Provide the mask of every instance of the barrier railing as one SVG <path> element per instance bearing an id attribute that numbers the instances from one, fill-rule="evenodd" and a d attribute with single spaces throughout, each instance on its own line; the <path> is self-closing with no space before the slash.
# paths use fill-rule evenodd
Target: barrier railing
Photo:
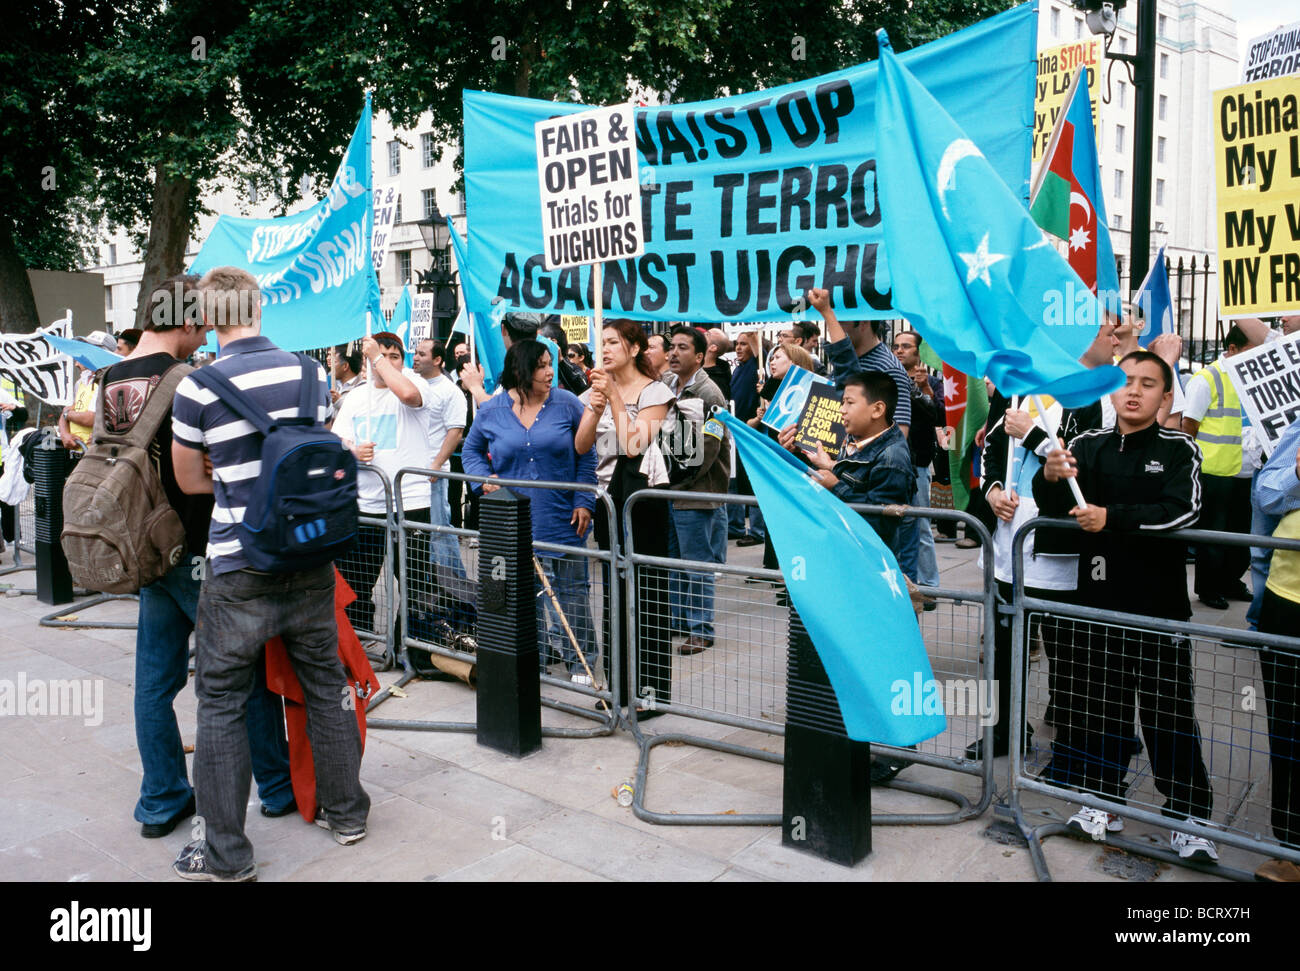
<path id="1" fill-rule="evenodd" d="M 1300 863 L 1300 850 L 1284 845 L 1269 829 L 1289 815 L 1293 828 L 1300 806 L 1270 799 L 1272 754 L 1265 711 L 1268 704 L 1291 704 L 1300 690 L 1300 637 L 1266 634 L 1205 623 L 1147 617 L 1034 597 L 1026 594 L 1023 561 L 1026 540 L 1037 528 L 1079 529 L 1074 521 L 1037 518 L 1023 525 L 1014 538 L 1013 727 L 1027 723 L 1035 730 L 1033 746 L 1026 752 L 1021 731 L 1011 732 L 1010 802 L 998 812 L 1010 816 L 1026 838 L 1038 877 L 1051 879 L 1041 840 L 1070 830 L 1064 821 L 1024 807 L 1027 792 L 1049 796 L 1173 832 L 1178 832 Z M 1174 542 L 1300 550 L 1300 541 L 1198 530 L 1159 533 L 1159 539 Z M 1251 879 L 1253 874 L 1225 865 L 1184 859 L 1172 850 L 1106 833 L 1105 844 L 1235 879 Z M 1043 644 L 1048 672 L 1025 667 L 1025 630 Z M 1132 733 L 1135 708 L 1143 729 L 1141 740 Z"/>
<path id="2" fill-rule="evenodd" d="M 624 504 L 628 628 L 638 634 L 631 638 L 631 670 L 638 675 L 633 688 L 644 708 L 782 737 L 785 730 L 789 604 L 781 571 L 654 556 L 635 550 L 632 521 L 640 503 L 684 498 L 682 492 L 656 489 L 635 492 Z M 993 626 L 996 602 L 992 558 L 987 556 L 980 590 L 920 588 L 937 606 L 921 614 L 922 630 L 936 682 L 961 681 L 974 699 L 991 697 L 994 659 Z M 947 813 L 877 813 L 872 819 L 880 824 L 947 824 L 982 814 L 993 798 L 993 760 L 966 758 L 967 744 L 983 737 L 983 752 L 992 752 L 992 722 L 982 725 L 978 712 L 950 713 L 948 730 L 914 750 L 872 745 L 872 753 L 978 777 L 979 789 L 974 801 L 952 790 L 899 778 L 888 787 L 950 802 L 957 808 Z M 680 743 L 780 764 L 781 754 L 693 734 L 671 733 L 643 738 L 638 730 L 636 704 L 629 707 L 629 724 L 643 744 L 632 805 L 638 818 L 671 825 L 779 825 L 780 814 L 654 812 L 644 806 L 650 751 L 661 744 Z M 665 595 L 674 572 L 697 577 L 707 574 L 713 585 L 714 644 L 702 653 L 679 656 L 671 643 L 672 610 Z M 976 518 L 959 511 L 924 508 L 853 505 L 854 511 L 962 522 L 989 549 L 990 536 Z M 755 506 L 755 498 L 734 495 L 691 493 L 689 499 Z M 776 590 L 755 600 L 756 582 L 776 585 Z M 856 605 L 846 597 L 846 610 Z"/>
<path id="3" fill-rule="evenodd" d="M 407 467 L 399 471 L 394 488 L 399 555 L 401 651 L 405 674 L 398 684 L 403 688 L 417 677 L 409 651 L 420 651 L 472 667 L 478 575 L 473 563 L 465 568 L 460 538 L 468 539 L 470 558 L 476 561 L 478 532 L 411 518 L 404 507 L 402 485 L 407 478 L 512 487 L 584 492 L 594 495 L 598 508 L 613 522 L 613 504 L 602 488 L 583 484 L 506 479 Z M 533 541 L 534 557 L 547 579 L 538 578 L 538 639 L 543 659 L 552 647 L 566 665 L 564 676 L 554 673 L 549 663 L 539 674 L 542 685 L 571 693 L 570 700 L 543 695 L 541 705 L 599 723 L 590 729 L 543 725 L 542 736 L 580 738 L 611 734 L 619 720 L 610 686 L 619 675 L 617 658 L 611 659 L 612 669 L 602 665 L 602 648 L 609 643 L 609 623 L 592 621 L 593 616 L 613 617 L 621 605 L 617 551 Z M 369 726 L 402 730 L 474 732 L 475 722 L 368 719 Z M 576 683 L 572 676 L 580 670 L 593 676 L 594 684 Z M 368 713 L 392 695 L 382 691 L 368 707 Z M 586 700 L 584 705 L 572 700 L 572 694 Z M 606 590 L 610 607 L 602 611 Z M 602 671 L 609 672 L 602 687 Z"/>
<path id="4" fill-rule="evenodd" d="M 347 614 L 358 637 L 372 659 L 380 662 L 382 670 L 392 669 L 398 663 L 394 632 L 397 593 L 394 588 L 392 552 L 396 534 L 394 519 L 393 484 L 382 470 L 367 463 L 358 466 L 358 488 L 360 492 L 373 492 L 373 484 L 378 481 L 383 493 L 383 511 L 361 512 L 358 521 L 358 538 L 355 547 L 335 563 L 357 597 L 347 609 Z"/>

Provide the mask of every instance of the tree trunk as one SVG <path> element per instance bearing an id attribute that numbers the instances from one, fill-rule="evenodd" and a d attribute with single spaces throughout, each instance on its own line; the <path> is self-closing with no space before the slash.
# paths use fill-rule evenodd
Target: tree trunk
<path id="1" fill-rule="evenodd" d="M 188 239 L 190 201 L 193 188 L 191 181 L 185 178 L 167 178 L 161 164 L 156 167 L 149 239 L 145 249 L 142 275 L 137 306 L 135 327 L 143 329 L 150 310 L 150 296 L 160 281 L 183 271 L 186 244 Z"/>
<path id="2" fill-rule="evenodd" d="M 518 45 L 519 57 L 514 78 L 514 95 L 521 97 L 529 96 L 532 63 L 537 53 L 537 44 L 533 41 L 527 41 Z"/>
<path id="3" fill-rule="evenodd" d="M 31 333 L 38 329 L 40 324 L 33 292 L 25 263 L 20 256 L 13 239 L 11 226 L 6 218 L 0 218 L 0 332 L 11 333 Z"/>

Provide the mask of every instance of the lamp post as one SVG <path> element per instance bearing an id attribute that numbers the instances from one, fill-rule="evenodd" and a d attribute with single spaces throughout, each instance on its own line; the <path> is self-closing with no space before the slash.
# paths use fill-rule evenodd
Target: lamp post
<path id="1" fill-rule="evenodd" d="M 458 284 L 453 273 L 449 271 L 449 245 L 451 228 L 446 217 L 441 214 L 435 202 L 431 215 L 415 222 L 421 233 L 422 239 L 431 256 L 431 265 L 428 270 L 420 271 L 416 287 L 418 291 L 432 293 L 434 298 L 432 335 L 439 341 L 445 341 L 449 336 L 450 326 L 458 311 Z"/>
<path id="2" fill-rule="evenodd" d="M 1137 26 L 1135 54 L 1111 52 L 1109 48 L 1116 27 L 1118 12 L 1127 5 L 1127 1 L 1072 0 L 1074 7 L 1084 11 L 1090 32 L 1105 36 L 1106 58 L 1127 63 L 1135 90 L 1133 178 L 1129 267 L 1131 293 L 1150 269 L 1150 253 L 1153 136 L 1155 105 L 1155 50 L 1157 19 L 1157 0 L 1135 0 Z"/>

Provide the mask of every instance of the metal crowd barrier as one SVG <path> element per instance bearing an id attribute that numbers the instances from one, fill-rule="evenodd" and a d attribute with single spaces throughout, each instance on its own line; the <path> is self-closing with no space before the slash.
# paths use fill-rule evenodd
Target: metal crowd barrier
<path id="1" fill-rule="evenodd" d="M 613 504 L 604 489 L 593 485 L 495 478 L 417 468 L 399 469 L 393 491 L 400 562 L 398 572 L 402 637 L 400 653 L 405 672 L 397 685 L 402 688 L 418 677 L 408 653 L 414 649 L 467 665 L 476 664 L 474 653 L 478 573 L 473 562 L 466 567 L 460 538 L 468 539 L 470 558 L 476 561 L 478 532 L 409 519 L 402 503 L 402 481 L 418 476 L 428 488 L 430 479 L 591 493 L 613 523 Z M 618 552 L 534 541 L 533 548 L 556 598 L 548 596 L 539 578 L 538 638 L 540 651 L 545 658 L 548 643 L 555 649 L 568 642 L 570 631 L 577 640 L 595 649 L 582 651 L 596 683 L 590 686 L 572 682 L 570 673 L 555 674 L 549 664 L 539 675 L 542 685 L 576 694 L 580 703 L 543 695 L 541 705 L 599 723 L 591 728 L 542 726 L 543 737 L 585 738 L 611 734 L 619 721 L 610 686 L 618 676 L 618 657 L 613 657 L 608 679 L 604 678 L 601 648 L 609 643 L 608 625 L 592 619 L 602 615 L 603 591 L 608 590 L 611 611 L 620 610 L 620 584 L 609 578 L 617 575 Z M 370 727 L 400 730 L 475 732 L 475 722 L 440 722 L 367 718 Z M 368 714 L 392 695 L 387 688 L 368 704 Z M 461 557 L 463 576 L 458 576 L 453 557 Z M 575 594 L 580 583 L 586 583 L 580 596 Z"/>
<path id="2" fill-rule="evenodd" d="M 1025 793 L 1046 795 L 1170 831 L 1179 831 L 1273 857 L 1300 862 L 1300 852 L 1275 840 L 1270 824 L 1270 756 L 1265 707 L 1275 696 L 1261 674 L 1261 661 L 1271 653 L 1300 654 L 1300 639 L 1190 621 L 1172 621 L 1034 598 L 1026 594 L 1022 555 L 1027 537 L 1038 527 L 1079 529 L 1075 521 L 1039 518 L 1026 522 L 1014 538 L 1013 725 L 1028 723 L 1035 729 L 1035 746 L 1024 752 L 1021 731 L 1012 732 L 1010 805 L 998 809 L 999 815 L 1009 815 L 1025 837 L 1038 878 L 1051 879 L 1041 840 L 1071 830 L 1053 813 L 1025 808 Z M 1094 692 L 1099 674 L 1109 689 L 1105 703 L 1137 695 L 1136 715 L 1141 715 L 1143 699 L 1138 693 L 1139 675 L 1116 673 L 1139 657 L 1162 659 L 1142 672 L 1149 691 L 1151 678 L 1182 689 L 1147 695 L 1165 720 L 1177 717 L 1180 694 L 1190 693 L 1194 701 L 1194 728 L 1177 736 L 1185 753 L 1189 735 L 1196 737 L 1212 794 L 1213 814 L 1204 823 L 1163 814 L 1161 789 L 1176 789 L 1183 799 L 1198 787 L 1197 772 L 1180 769 L 1167 780 L 1157 780 L 1149 758 L 1152 744 L 1170 745 L 1171 727 L 1155 741 L 1144 729 L 1141 739 L 1092 734 L 1085 739 L 1090 751 L 1118 757 L 1093 759 L 1086 770 L 1076 754 L 1081 716 L 1099 717 L 1101 705 Z M 1104 844 L 1232 879 L 1253 879 L 1253 874 L 1226 865 L 1183 860 L 1167 846 L 1108 833 Z M 1200 530 L 1161 533 L 1158 538 L 1178 542 L 1300 550 L 1300 541 Z M 1049 669 L 1024 667 L 1025 632 L 1039 627 Z M 1119 774 L 1122 797 L 1110 798 L 1094 780 L 1102 770 Z M 1052 749 L 1044 741 L 1049 735 L 1061 741 L 1062 766 L 1051 765 Z"/>
<path id="3" fill-rule="evenodd" d="M 394 520 L 393 486 L 385 472 L 370 464 L 360 464 L 358 468 L 358 488 L 364 487 L 368 478 L 377 479 L 383 487 L 386 508 L 383 513 L 362 513 L 358 519 L 358 543 L 348 554 L 336 561 L 336 565 L 358 597 L 347 609 L 349 620 L 371 659 L 379 662 L 381 670 L 388 670 L 398 665 L 394 633 L 397 606 L 393 580 L 392 548 L 396 531 Z"/>
<path id="4" fill-rule="evenodd" d="M 624 503 L 628 629 L 646 631 L 654 625 L 670 627 L 650 637 L 631 637 L 632 670 L 640 674 L 634 693 L 642 695 L 640 681 L 659 680 L 671 669 L 670 696 L 657 691 L 643 702 L 662 712 L 781 737 L 785 732 L 789 608 L 780 571 L 638 554 L 632 541 L 632 518 L 640 503 L 684 498 L 681 492 L 653 488 L 637 492 Z M 995 593 L 992 556 L 985 558 L 983 584 L 976 590 L 921 588 L 938 606 L 921 614 L 921 625 L 935 680 L 942 684 L 960 683 L 969 698 L 993 697 Z M 948 824 L 981 815 L 993 800 L 993 759 L 967 760 L 966 746 L 982 736 L 985 754 L 992 751 L 992 723 L 980 727 L 978 712 L 949 713 L 947 731 L 913 750 L 873 744 L 871 752 L 977 777 L 980 789 L 973 802 L 958 792 L 899 777 L 887 787 L 937 799 L 957 807 L 945 813 L 873 813 L 873 824 Z M 645 805 L 650 752 L 660 744 L 679 743 L 783 765 L 783 755 L 752 747 L 682 732 L 641 737 L 635 704 L 629 707 L 629 723 L 642 745 L 632 806 L 639 819 L 669 825 L 780 825 L 781 814 L 749 813 L 692 813 L 651 811 Z M 680 657 L 671 644 L 671 614 L 664 601 L 665 575 L 675 572 L 713 575 L 715 644 L 701 654 Z M 929 508 L 852 505 L 855 511 L 963 522 L 988 550 L 992 542 L 981 522 L 964 512 Z M 756 506 L 755 498 L 726 494 L 690 493 L 689 499 Z M 853 578 L 845 577 L 846 592 Z"/>

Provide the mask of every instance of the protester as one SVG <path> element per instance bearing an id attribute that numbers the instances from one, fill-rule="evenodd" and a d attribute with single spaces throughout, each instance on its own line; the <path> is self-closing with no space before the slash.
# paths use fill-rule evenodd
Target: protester
<path id="1" fill-rule="evenodd" d="M 930 465 L 935 459 L 937 443 L 936 432 L 942 413 L 942 382 L 937 379 L 938 387 L 933 386 L 931 376 L 919 356 L 922 337 L 915 331 L 904 331 L 894 337 L 893 351 L 911 379 L 909 390 L 913 421 L 908 439 L 916 473 L 917 489 L 909 504 L 922 508 L 930 506 Z M 899 564 L 904 573 L 921 586 L 936 587 L 940 584 L 934 539 L 929 518 L 907 517 L 900 526 L 903 555 Z M 932 598 L 926 598 L 925 609 L 934 609 L 935 603 Z"/>
<path id="2" fill-rule="evenodd" d="M 584 369 L 573 365 L 567 358 L 569 342 L 557 315 L 548 315 L 538 329 L 539 339 L 553 343 L 558 351 L 553 365 L 558 381 L 558 386 L 567 390 L 576 396 L 587 390 L 589 383 Z"/>
<path id="3" fill-rule="evenodd" d="M 721 328 L 711 328 L 706 331 L 707 349 L 703 371 L 717 386 L 725 401 L 731 402 L 731 366 L 722 356 L 732 352 L 734 344 Z"/>
<path id="4" fill-rule="evenodd" d="M 116 335 L 116 350 L 118 354 L 124 357 L 132 353 L 137 347 L 142 335 L 143 331 L 135 328 L 131 328 L 123 331 Z"/>
<path id="5" fill-rule="evenodd" d="M 1189 436 L 1158 426 L 1157 413 L 1172 400 L 1173 372 L 1156 354 L 1138 350 L 1120 361 L 1128 383 L 1111 397 L 1117 413 L 1115 429 L 1083 432 L 1066 449 L 1053 449 L 1032 483 L 1034 496 L 1045 516 L 1072 515 L 1084 530 L 1076 535 L 1078 605 L 1182 621 L 1190 618 L 1182 545 L 1157 539 L 1152 534 L 1192 525 L 1200 512 L 1200 453 Z M 1075 785 L 1119 802 L 1123 799 L 1122 780 L 1134 752 L 1129 742 L 1134 715 L 1134 694 L 1157 789 L 1166 796 L 1165 812 L 1173 817 L 1209 820 L 1213 796 L 1204 764 L 1194 706 L 1190 641 L 1183 637 L 1124 629 L 1105 624 L 1079 623 L 1069 647 L 1060 646 L 1064 664 L 1058 680 L 1061 704 L 1070 712 L 1053 741 L 1053 781 Z M 1067 825 L 1100 841 L 1123 827 L 1123 820 L 1111 813 L 1083 807 Z M 1183 859 L 1218 859 L 1211 841 L 1175 830 L 1170 841 Z M 1065 480 L 1075 477 L 1088 503 L 1078 506 Z"/>
<path id="6" fill-rule="evenodd" d="M 481 406 L 462 454 L 467 474 L 513 479 L 596 484 L 595 457 L 589 447 L 579 454 L 574 441 L 584 414 L 584 405 L 564 388 L 552 387 L 553 365 L 550 350 L 535 340 L 519 340 L 508 349 L 500 382 L 506 393 L 494 396 Z M 590 612 L 587 558 L 579 553 L 537 552 L 537 556 L 582 653 L 580 657 L 547 595 L 540 598 L 549 619 L 550 654 L 561 659 L 573 683 L 592 685 L 587 670 L 595 667 L 597 648 Z M 584 491 L 518 488 L 518 493 L 530 500 L 533 541 L 572 546 L 585 545 L 596 497 Z M 499 487 L 487 483 L 473 488 L 488 495 Z M 540 651 L 543 672 L 548 666 L 548 650 Z"/>
<path id="7" fill-rule="evenodd" d="M 452 335 L 447 344 L 448 360 L 454 364 L 454 370 L 447 372 L 449 377 L 463 396 L 466 406 L 466 421 L 462 446 L 471 429 L 473 420 L 473 396 L 460 379 L 469 365 L 471 357 L 469 347 L 464 334 L 457 333 Z M 450 479 L 448 486 L 451 524 L 457 528 L 476 529 L 478 522 L 478 496 L 465 488 L 464 481 L 457 479 Z M 451 469 L 454 473 L 464 473 L 460 449 L 452 454 Z"/>
<path id="8" fill-rule="evenodd" d="M 741 335 L 734 346 L 738 364 L 731 376 L 731 398 L 734 402 L 734 415 L 742 421 L 750 422 L 755 416 L 760 403 L 758 392 L 759 387 L 758 364 L 755 348 L 758 337 L 752 332 Z M 737 547 L 764 543 L 766 535 L 761 511 L 757 505 L 749 506 L 735 504 L 728 506 L 728 539 L 737 541 Z M 737 468 L 728 488 L 729 493 L 751 497 L 753 493 L 743 462 L 737 454 Z"/>
<path id="9" fill-rule="evenodd" d="M 647 338 L 647 348 L 646 357 L 655 378 L 662 381 L 668 373 L 667 342 L 666 336 L 661 334 L 650 334 Z"/>
<path id="10" fill-rule="evenodd" d="M 363 340 L 362 351 L 373 377 L 371 384 L 348 394 L 342 401 L 332 428 L 361 463 L 369 463 L 382 472 L 396 490 L 398 470 L 410 467 L 429 468 L 431 459 L 430 426 L 437 400 L 430 384 L 413 370 L 404 368 L 404 347 L 397 335 L 383 331 Z M 359 630 L 374 630 L 374 585 L 380 574 L 388 547 L 388 533 L 384 527 L 361 521 L 358 526 L 357 545 L 336 564 L 356 595 L 356 600 L 346 608 L 350 621 Z M 419 529 L 407 532 L 407 565 L 418 572 L 407 580 L 408 612 L 413 614 L 417 601 L 433 599 L 434 591 L 416 581 L 427 574 L 419 565 L 430 562 L 428 532 Z M 431 523 L 431 493 L 426 478 L 407 474 L 401 484 L 402 514 L 408 522 Z M 359 511 L 363 517 L 383 519 L 387 514 L 388 497 L 381 477 L 362 470 L 358 476 Z M 400 651 L 403 641 L 400 612 L 394 619 L 394 649 Z M 398 575 L 399 556 L 395 540 L 391 551 L 394 577 Z"/>
<path id="11" fill-rule="evenodd" d="M 364 383 L 364 378 L 361 373 L 362 365 L 362 356 L 359 348 L 349 344 L 341 344 L 331 348 L 327 357 L 333 380 L 330 390 L 331 402 L 336 411 L 341 400 L 352 391 Z"/>
<path id="12" fill-rule="evenodd" d="M 702 369 L 708 346 L 704 335 L 698 329 L 681 324 L 671 330 L 668 359 L 671 372 L 664 380 L 677 396 L 679 405 L 697 399 L 702 405 L 701 421 L 691 424 L 698 454 L 693 475 L 670 488 L 686 492 L 725 493 L 730 476 L 730 452 L 721 422 L 712 417 L 714 410 L 726 411 L 726 401 L 718 388 Z M 671 503 L 672 528 L 668 536 L 670 558 L 721 564 L 726 562 L 726 514 L 722 503 L 678 498 Z M 699 653 L 714 645 L 714 578 L 712 572 L 674 571 L 670 576 L 671 619 L 674 631 L 686 636 L 678 651 L 685 656 Z"/>
<path id="13" fill-rule="evenodd" d="M 339 657 L 334 607 L 334 569 L 329 565 L 296 573 L 266 574 L 250 571 L 236 527 L 260 474 L 262 436 L 218 396 L 202 387 L 193 373 L 181 382 L 173 406 L 172 458 L 179 488 L 192 495 L 214 493 L 215 505 L 208 539 L 206 573 L 198 604 L 196 630 L 198 721 L 195 761 L 197 807 L 203 834 L 184 847 L 172 868 L 179 876 L 192 880 L 250 881 L 258 876 L 252 847 L 243 830 L 250 778 L 250 755 L 245 710 L 265 641 L 280 636 L 303 689 L 322 822 L 342 845 L 365 837 L 369 800 L 359 781 L 361 750 L 356 718 L 340 701 L 349 689 Z M 204 323 L 215 328 L 222 355 L 212 364 L 268 412 L 296 414 L 304 375 L 299 360 L 261 336 L 261 295 L 255 279 L 244 270 L 225 266 L 208 272 L 200 282 Z M 317 366 L 318 404 L 312 417 L 323 424 L 329 406 L 324 372 Z"/>
<path id="14" fill-rule="evenodd" d="M 1224 362 L 1248 348 L 1249 340 L 1241 328 L 1235 325 L 1228 330 L 1221 357 L 1194 375 L 1188 384 L 1181 429 L 1195 438 L 1203 456 L 1202 477 L 1204 504 L 1200 522 L 1201 529 L 1247 534 L 1251 524 L 1250 485 L 1253 467 L 1243 472 L 1243 421 L 1240 401 Z M 1253 596 L 1241 578 L 1249 566 L 1250 548 L 1211 543 L 1198 545 L 1196 552 L 1195 590 L 1201 602 L 1214 609 L 1227 609 L 1229 599 L 1251 601 Z"/>
<path id="15" fill-rule="evenodd" d="M 615 508 L 615 523 L 608 523 L 598 506 L 595 535 L 602 549 L 610 550 L 614 541 L 627 550 L 623 511 L 627 498 L 640 489 L 667 485 L 661 462 L 655 463 L 659 428 L 675 395 L 655 374 L 648 358 L 648 342 L 639 324 L 625 319 L 606 320 L 601 343 L 602 367 L 592 371 L 592 387 L 584 396 L 586 409 L 575 444 L 580 454 L 596 447 L 598 480 L 609 492 Z M 613 687 L 616 706 L 635 700 L 640 720 L 663 713 L 655 705 L 670 702 L 672 669 L 668 609 L 667 572 L 657 567 L 640 568 L 638 670 L 631 672 L 628 660 L 630 634 L 621 611 L 611 614 L 609 595 L 612 579 L 607 572 L 603 586 L 605 626 L 611 636 L 604 658 L 606 679 Z M 632 538 L 636 552 L 664 558 L 668 554 L 667 535 L 672 526 L 666 502 L 659 500 L 637 502 L 632 519 Z M 618 652 L 621 685 L 609 676 L 613 651 Z"/>
<path id="16" fill-rule="evenodd" d="M 447 353 L 443 345 L 430 339 L 419 341 L 413 356 L 413 370 L 429 384 L 432 400 L 429 410 L 429 449 L 432 457 L 430 468 L 444 472 L 451 471 L 451 457 L 459 448 L 463 439 L 467 417 L 467 405 L 463 392 L 444 374 L 443 365 Z M 465 579 L 464 565 L 461 559 L 459 540 L 453 535 L 433 531 L 429 537 L 433 560 L 440 573 L 437 582 L 440 589 L 445 589 L 447 577 Z M 432 482 L 429 523 L 434 526 L 450 527 L 452 521 L 448 493 L 448 479 L 437 477 Z"/>
<path id="17" fill-rule="evenodd" d="M 1294 648 L 1278 646 L 1259 652 L 1270 747 L 1271 789 L 1271 823 L 1276 840 L 1291 849 L 1300 851 L 1300 654 Z M 1278 518 L 1272 535 L 1277 539 L 1300 540 L 1300 421 L 1294 422 L 1280 437 L 1270 458 L 1257 478 L 1257 503 L 1263 514 Z M 1260 606 L 1258 628 L 1260 632 L 1293 638 L 1300 637 L 1300 552 L 1274 549 Z M 1258 878 L 1278 882 L 1300 882 L 1300 866 L 1293 862 L 1273 858 L 1255 870 Z"/>
<path id="18" fill-rule="evenodd" d="M 581 369 L 585 377 L 589 376 L 590 371 L 595 367 L 590 349 L 585 344 L 570 343 L 567 352 L 567 358 L 574 366 Z"/>
<path id="19" fill-rule="evenodd" d="M 89 441 L 95 419 L 95 404 L 98 394 L 100 373 L 75 360 L 78 376 L 74 389 L 72 405 L 62 410 L 57 425 L 61 442 L 65 448 L 80 452 Z M 77 337 L 78 341 L 116 352 L 117 342 L 112 336 L 96 331 L 86 337 Z"/>

